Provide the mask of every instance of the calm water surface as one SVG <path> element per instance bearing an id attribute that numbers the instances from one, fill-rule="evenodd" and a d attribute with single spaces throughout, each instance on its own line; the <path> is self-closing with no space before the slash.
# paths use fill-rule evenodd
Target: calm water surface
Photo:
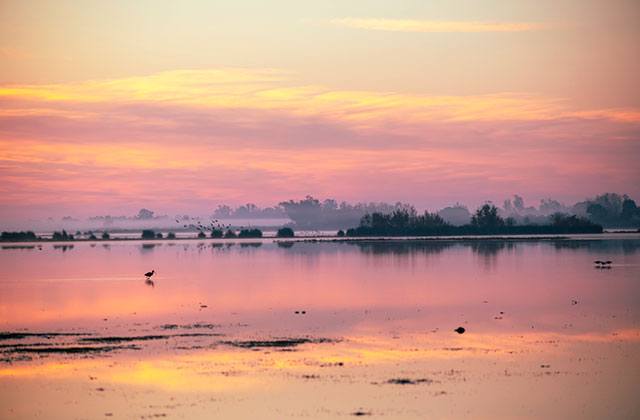
<path id="1" fill-rule="evenodd" d="M 4 244 L 0 253 L 0 418 L 334 418 L 364 417 L 393 419 L 504 418 L 640 418 L 640 349 L 640 240 L 637 235 L 609 235 L 607 240 L 506 241 L 468 241 L 276 242 L 270 239 L 254 242 L 181 241 L 148 243 L 138 242 Z M 612 260 L 611 269 L 594 269 L 593 260 Z M 152 284 L 145 282 L 142 273 L 156 269 Z M 465 334 L 452 331 L 462 325 Z"/>

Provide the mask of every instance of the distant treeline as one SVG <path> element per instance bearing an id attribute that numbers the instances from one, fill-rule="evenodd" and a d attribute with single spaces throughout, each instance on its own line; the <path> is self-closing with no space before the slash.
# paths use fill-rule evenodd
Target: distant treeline
<path id="1" fill-rule="evenodd" d="M 34 232 L 30 231 L 22 231 L 18 232 L 2 232 L 0 235 L 0 240 L 7 242 L 12 241 L 10 242 L 27 241 L 33 241 L 38 239 Z"/>
<path id="2" fill-rule="evenodd" d="M 344 228 L 356 225 L 364 215 L 371 213 L 389 213 L 399 209 L 410 208 L 411 206 L 407 204 L 401 203 L 390 204 L 386 203 L 362 203 L 350 204 L 344 201 L 338 203 L 336 200 L 328 199 L 321 201 L 308 195 L 305 199 L 297 201 L 292 200 L 278 204 L 284 209 L 285 214 L 293 221 L 297 229 L 306 229 L 310 230 L 321 229 L 337 229 Z"/>
<path id="3" fill-rule="evenodd" d="M 499 211 L 497 207 L 486 203 L 476 211 L 473 215 L 469 224 L 458 226 L 450 224 L 438 215 L 427 212 L 419 215 L 414 208 L 404 208 L 395 210 L 390 213 L 374 213 L 365 215 L 361 220 L 359 226 L 347 230 L 346 236 L 418 236 L 483 235 L 556 234 L 599 233 L 603 231 L 603 227 L 586 219 L 573 215 L 558 213 L 551 216 L 546 224 L 518 224 L 511 218 L 505 219 L 499 216 Z"/>
<path id="4" fill-rule="evenodd" d="M 217 207 L 209 217 L 216 220 L 245 219 L 251 220 L 262 219 L 291 219 L 290 227 L 300 230 L 336 230 L 356 226 L 365 214 L 382 213 L 390 213 L 398 209 L 409 209 L 412 205 L 405 203 L 364 202 L 352 203 L 330 199 L 321 200 L 311 196 L 307 196 L 300 200 L 283 201 L 271 207 L 260 207 L 251 203 L 233 207 L 224 204 Z M 574 204 L 565 204 L 550 198 L 543 199 L 536 205 L 530 205 L 518 194 L 506 199 L 497 207 L 499 216 L 505 219 L 513 219 L 517 225 L 543 225 L 548 223 L 551 215 L 558 213 L 574 215 L 588 219 L 592 222 L 610 228 L 640 228 L 640 209 L 634 200 L 625 194 L 605 193 Z M 88 219 L 92 222 L 99 222 L 106 227 L 134 225 L 139 228 L 164 229 L 161 225 L 172 220 L 165 216 L 157 216 L 153 211 L 143 208 L 137 214 L 130 216 L 97 216 Z M 473 215 L 464 204 L 457 203 L 439 210 L 435 213 L 451 225 L 461 226 L 470 224 Z M 201 216 L 175 215 L 176 222 L 187 229 L 197 229 Z M 63 222 L 79 221 L 68 216 L 62 219 Z"/>
<path id="5" fill-rule="evenodd" d="M 330 229 L 342 229 L 357 225 L 365 215 L 374 213 L 389 214 L 396 210 L 413 208 L 410 204 L 398 202 L 394 204 L 381 202 L 359 203 L 352 204 L 344 201 L 340 202 L 333 199 L 318 200 L 310 195 L 301 200 L 284 201 L 273 207 L 261 208 L 253 204 L 248 204 L 234 208 L 224 205 L 218 207 L 212 216 L 219 218 L 290 218 L 293 222 L 293 228 L 307 230 Z M 550 216 L 558 213 L 575 215 L 602 226 L 626 228 L 640 227 L 640 209 L 629 196 L 612 193 L 606 193 L 571 205 L 566 205 L 550 198 L 541 200 L 538 206 L 527 205 L 522 197 L 517 195 L 505 200 L 502 207 L 496 207 L 499 216 L 518 225 L 548 225 Z M 472 213 L 462 204 L 457 204 L 444 208 L 435 213 L 448 223 L 455 226 L 462 226 L 471 224 Z"/>

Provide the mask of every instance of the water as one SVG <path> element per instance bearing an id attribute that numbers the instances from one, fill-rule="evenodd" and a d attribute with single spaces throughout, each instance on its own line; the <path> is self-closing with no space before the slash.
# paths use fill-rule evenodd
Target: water
<path id="1" fill-rule="evenodd" d="M 214 241 L 136 242 L 5 244 L 0 251 L 0 357 L 0 418 L 156 418 L 332 418 L 358 415 L 385 418 L 639 418 L 640 404 L 635 394 L 640 381 L 640 240 L 637 235 L 608 235 L 602 239 L 523 241 L 378 241 L 340 242 Z M 597 259 L 614 261 L 610 269 L 595 269 L 592 262 Z M 152 285 L 145 282 L 143 272 L 156 270 Z M 452 331 L 462 325 L 465 334 Z"/>

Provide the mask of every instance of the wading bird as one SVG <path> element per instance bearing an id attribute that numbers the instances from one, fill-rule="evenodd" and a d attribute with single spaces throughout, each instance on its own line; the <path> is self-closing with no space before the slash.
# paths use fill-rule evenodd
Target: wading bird
<path id="1" fill-rule="evenodd" d="M 155 274 L 155 270 L 152 270 L 152 271 L 145 273 L 145 278 L 146 276 L 148 280 L 149 279 Z"/>

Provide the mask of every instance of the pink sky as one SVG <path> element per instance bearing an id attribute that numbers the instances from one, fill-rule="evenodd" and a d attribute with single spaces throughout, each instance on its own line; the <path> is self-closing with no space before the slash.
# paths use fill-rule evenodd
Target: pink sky
<path id="1" fill-rule="evenodd" d="M 0 25 L 0 218 L 7 220 L 67 215 L 133 214 L 142 206 L 167 214 L 187 212 L 207 214 L 220 203 L 270 205 L 309 194 L 351 201 L 407 201 L 431 210 L 458 201 L 474 206 L 487 199 L 500 200 L 516 192 L 532 203 L 548 196 L 570 202 L 610 190 L 640 198 L 640 104 L 634 70 L 640 70 L 637 21 L 640 8 L 632 2 L 561 2 L 554 15 L 543 11 L 536 1 L 502 8 L 497 2 L 486 2 L 486 9 L 471 8 L 462 14 L 444 3 L 431 10 L 414 1 L 397 8 L 394 2 L 374 2 L 368 17 L 352 5 L 302 8 L 283 0 L 265 12 L 258 3 L 245 2 L 249 15 L 231 6 L 176 5 L 168 4 L 128 6 L 124 3 L 85 5 L 14 2 L 3 4 Z"/>

